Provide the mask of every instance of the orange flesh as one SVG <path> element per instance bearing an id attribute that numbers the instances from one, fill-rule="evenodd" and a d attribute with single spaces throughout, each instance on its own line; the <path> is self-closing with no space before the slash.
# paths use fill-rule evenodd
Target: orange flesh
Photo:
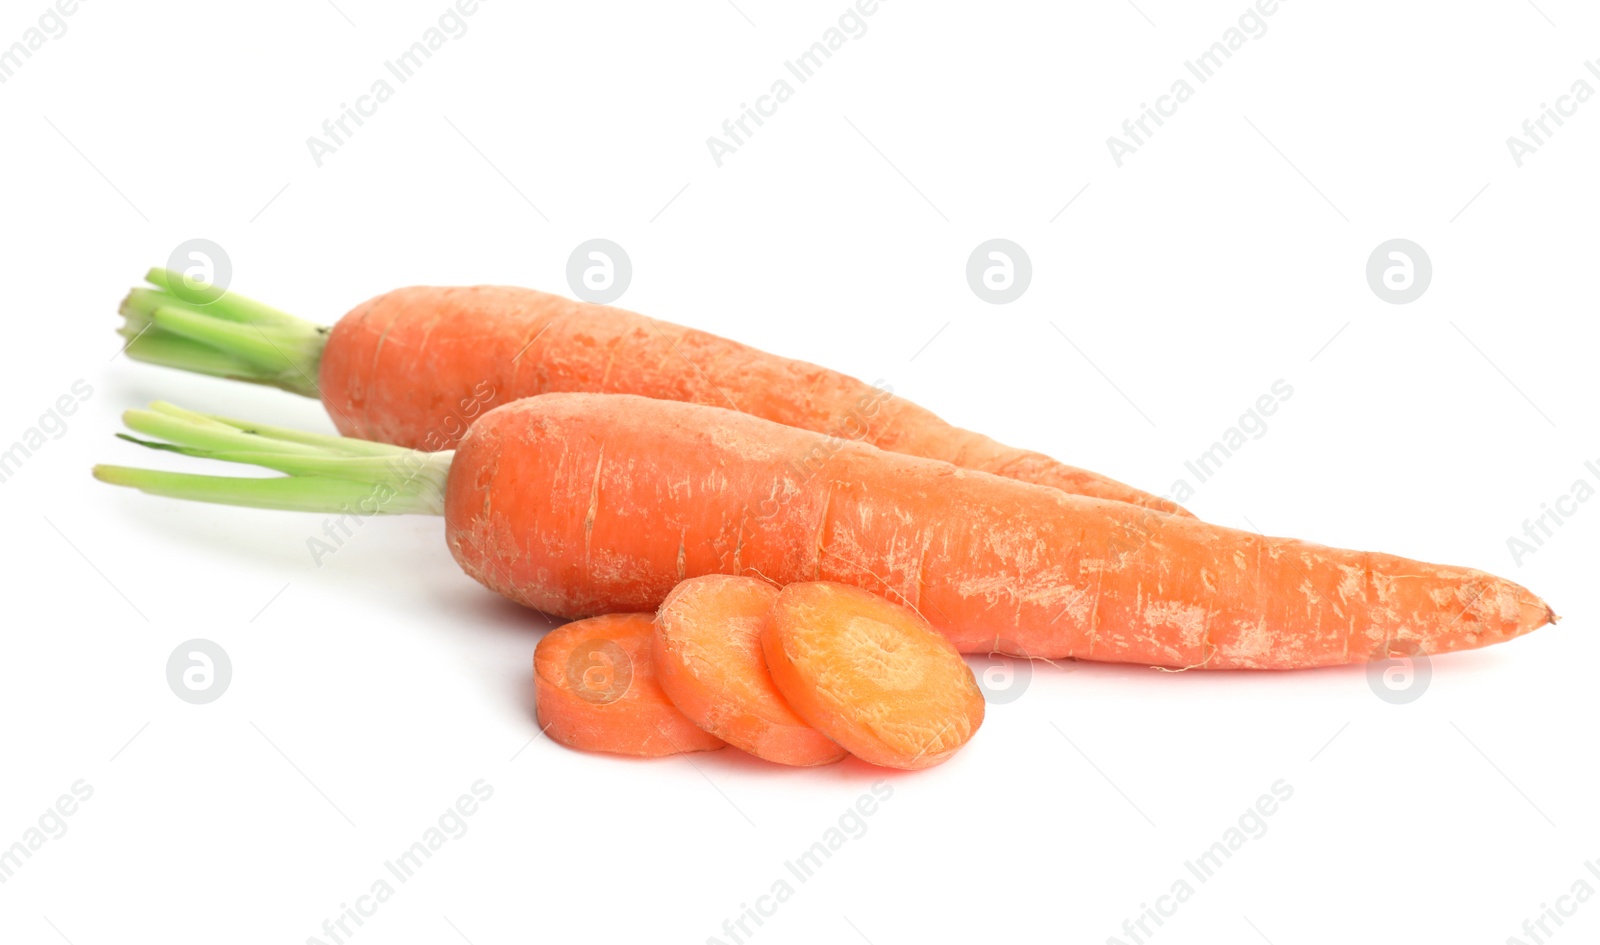
<path id="1" fill-rule="evenodd" d="M 693 723 L 731 744 L 766 760 L 789 765 L 819 765 L 841 760 L 846 752 L 795 714 L 779 692 L 768 671 L 761 649 L 761 633 L 779 591 L 767 582 L 748 577 L 709 575 L 684 581 L 668 595 L 657 614 L 652 656 L 660 685 L 672 701 Z"/>
<path id="2" fill-rule="evenodd" d="M 972 737 L 984 717 L 984 699 L 969 668 L 951 644 L 915 612 L 863 590 L 841 584 L 821 582 L 788 585 L 779 595 L 760 639 L 773 679 L 799 715 L 859 758 L 878 765 L 908 769 L 926 768 L 946 760 Z"/>
<path id="3" fill-rule="evenodd" d="M 321 359 L 318 382 L 325 405 L 339 430 L 347 435 L 428 450 L 452 449 L 473 419 L 489 409 L 521 398 L 552 392 L 623 393 L 734 409 L 784 424 L 1076 493 L 1132 503 L 1188 516 L 1177 504 L 1100 475 L 948 424 L 929 411 L 877 387 L 819 366 L 774 355 L 733 341 L 620 309 L 512 287 L 407 287 L 377 297 L 351 311 L 333 327 Z"/>
<path id="4" fill-rule="evenodd" d="M 658 684 L 650 657 L 653 615 L 631 613 L 606 615 L 569 623 L 548 633 L 539 643 L 534 656 L 536 709 L 540 725 L 551 739 L 577 749 L 649 757 L 722 748 L 722 741 L 705 732 L 676 709 Z"/>
<path id="5" fill-rule="evenodd" d="M 718 573 L 756 575 L 780 584 L 824 579 L 859 586 L 914 607 L 964 653 L 1006 651 L 1034 657 L 1092 659 L 1174 667 L 1286 669 L 1360 662 L 1409 651 L 1435 654 L 1505 641 L 1551 621 L 1549 606 L 1523 587 L 1480 571 L 1274 538 L 1065 493 L 852 443 L 839 444 L 814 475 L 792 463 L 826 441 L 818 435 L 725 410 L 621 395 L 552 394 L 521 401 L 485 414 L 459 444 L 446 491 L 447 540 L 464 571 L 513 600 L 559 616 L 653 610 L 686 577 Z"/>

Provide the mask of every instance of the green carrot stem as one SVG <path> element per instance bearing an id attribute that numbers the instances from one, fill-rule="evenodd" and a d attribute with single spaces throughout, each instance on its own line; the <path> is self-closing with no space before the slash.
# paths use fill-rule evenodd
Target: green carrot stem
<path id="1" fill-rule="evenodd" d="M 282 441 L 317 446 L 356 456 L 388 456 L 395 449 L 392 445 L 373 442 L 350 437 L 331 436 L 260 424 L 213 415 L 194 415 L 249 433 L 255 433 Z M 150 405 L 152 410 L 160 412 L 171 410 L 189 413 L 168 404 L 158 403 Z"/>
<path id="2" fill-rule="evenodd" d="M 316 379 L 329 330 L 227 290 L 209 302 L 177 272 L 154 268 L 145 277 L 154 288 L 134 288 L 119 307 L 125 322 L 119 332 L 129 340 L 125 350 L 131 358 L 194 372 L 269 385 L 314 398 L 320 397 Z"/>
<path id="3" fill-rule="evenodd" d="M 141 361 L 178 368 L 196 373 L 226 378 L 239 378 L 258 370 L 254 365 L 238 357 L 201 343 L 165 332 L 147 330 L 124 337 L 130 338 L 125 348 L 129 356 Z"/>
<path id="4" fill-rule="evenodd" d="M 318 455 L 323 452 L 312 446 L 275 440 L 269 437 L 244 432 L 226 425 L 209 421 L 197 422 L 153 410 L 128 410 L 123 415 L 123 422 L 130 430 L 162 439 L 177 445 L 208 450 L 233 449 L 278 454 Z"/>
<path id="5" fill-rule="evenodd" d="M 95 466 L 93 475 L 102 481 L 168 497 L 232 505 L 331 513 L 378 514 L 443 514 L 444 499 L 453 452 L 432 453 L 348 438 L 322 436 L 224 420 L 158 402 L 145 410 L 129 410 L 123 417 L 127 427 L 154 440 L 119 434 L 123 439 L 150 448 L 200 458 L 259 466 L 286 474 L 280 477 L 258 478 L 208 476 L 115 466 Z"/>
<path id="6" fill-rule="evenodd" d="M 260 324 L 302 324 L 303 320 L 237 293 L 225 291 L 219 298 L 203 307 L 214 312 L 220 317 L 236 321 Z M 181 295 L 187 283 L 181 274 L 168 269 L 152 268 L 146 275 L 146 281 L 155 286 L 167 295 Z M 174 288 L 175 282 L 179 288 Z"/>
<path id="7" fill-rule="evenodd" d="M 307 456 L 274 452 L 227 449 L 215 450 L 143 440 L 126 434 L 117 434 L 118 438 L 149 448 L 200 458 L 258 466 L 296 476 L 315 476 L 374 484 L 389 482 L 401 484 L 428 466 L 427 459 L 434 455 L 420 453 L 415 457 L 404 455 L 388 458 L 344 456 Z"/>
<path id="8" fill-rule="evenodd" d="M 207 476 L 110 465 L 93 466 L 94 477 L 109 484 L 131 487 L 153 495 L 218 504 L 269 509 L 337 514 L 443 514 L 443 503 L 431 503 L 406 495 L 389 495 L 373 484 L 315 476 L 258 478 Z"/>

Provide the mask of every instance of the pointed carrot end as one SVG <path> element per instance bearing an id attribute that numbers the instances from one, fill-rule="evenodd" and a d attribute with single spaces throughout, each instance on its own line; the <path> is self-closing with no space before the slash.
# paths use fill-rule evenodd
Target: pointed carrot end
<path id="1" fill-rule="evenodd" d="M 1526 634 L 1545 626 L 1559 622 L 1560 618 L 1544 600 L 1523 589 L 1524 593 L 1520 594 L 1518 620 L 1516 635 Z"/>

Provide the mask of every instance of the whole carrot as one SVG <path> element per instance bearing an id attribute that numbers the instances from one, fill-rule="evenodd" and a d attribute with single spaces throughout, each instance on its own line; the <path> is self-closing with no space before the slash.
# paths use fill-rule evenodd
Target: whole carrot
<path id="1" fill-rule="evenodd" d="M 1170 667 L 1287 669 L 1474 648 L 1515 638 L 1555 619 L 1548 606 L 1524 587 L 1480 571 L 1258 535 L 1050 489 L 849 442 L 832 451 L 816 475 L 800 474 L 791 459 L 815 449 L 822 436 L 728 410 L 622 395 L 555 394 L 521 400 L 483 415 L 452 454 L 419 454 L 360 441 L 283 431 L 161 407 L 127 414 L 128 426 L 201 456 L 254 463 L 290 474 L 277 479 L 233 479 L 101 466 L 101 480 L 178 498 L 313 511 L 423 512 L 445 515 L 448 546 L 466 573 L 515 601 L 561 616 L 650 611 L 684 578 L 706 574 L 756 574 L 780 584 L 826 580 L 861 587 L 913 607 L 965 653 L 1005 650 L 1028 656 L 1133 662 Z M 758 507 L 768 498 L 781 498 L 778 515 L 763 516 Z"/>
<path id="2" fill-rule="evenodd" d="M 153 269 L 146 278 L 155 287 L 134 289 L 121 306 L 129 357 L 187 370 L 261 383 L 322 399 L 339 431 L 349 436 L 429 450 L 451 449 L 478 413 L 516 399 L 551 392 L 625 393 L 728 408 L 832 437 L 795 461 L 810 467 L 822 462 L 838 441 L 855 441 L 1079 494 L 1136 504 L 1188 516 L 1177 504 L 1106 477 L 948 424 L 923 407 L 893 396 L 887 385 L 872 385 L 818 366 L 773 355 L 730 340 L 626 311 L 526 289 L 490 286 L 401 288 L 361 304 L 328 329 L 229 292 L 206 304 L 189 303 L 178 273 Z"/>

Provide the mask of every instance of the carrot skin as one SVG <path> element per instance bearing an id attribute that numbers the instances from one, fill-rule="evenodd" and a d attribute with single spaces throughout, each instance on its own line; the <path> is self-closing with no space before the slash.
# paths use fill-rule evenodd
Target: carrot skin
<path id="1" fill-rule="evenodd" d="M 429 450 L 452 449 L 478 414 L 516 399 L 552 392 L 622 393 L 729 408 L 847 441 L 861 441 L 890 451 L 930 458 L 1074 493 L 1136 504 L 1179 515 L 1190 515 L 1175 503 L 1098 474 L 948 424 L 929 411 L 876 386 L 815 365 L 770 354 L 730 340 L 619 309 L 512 287 L 408 287 L 376 297 L 351 311 L 331 329 L 318 369 L 318 390 L 335 424 L 345 435 Z M 807 467 L 824 461 L 834 445 L 820 442 L 793 461 Z"/>
<path id="2" fill-rule="evenodd" d="M 855 585 L 909 605 L 967 654 L 1002 649 L 1025 656 L 1131 662 L 1168 667 L 1285 669 L 1344 664 L 1412 652 L 1434 654 L 1489 645 L 1531 631 L 1554 618 L 1548 606 L 1526 589 L 1485 572 L 1254 534 L 1081 496 L 851 443 L 838 444 L 813 474 L 799 470 L 792 458 L 811 454 L 822 436 L 731 411 L 636 397 L 553 393 L 498 408 L 481 417 L 458 446 L 445 497 L 448 545 L 467 574 L 516 601 L 561 616 L 654 609 L 683 578 L 707 574 L 753 574 L 781 584 L 820 580 Z"/>

